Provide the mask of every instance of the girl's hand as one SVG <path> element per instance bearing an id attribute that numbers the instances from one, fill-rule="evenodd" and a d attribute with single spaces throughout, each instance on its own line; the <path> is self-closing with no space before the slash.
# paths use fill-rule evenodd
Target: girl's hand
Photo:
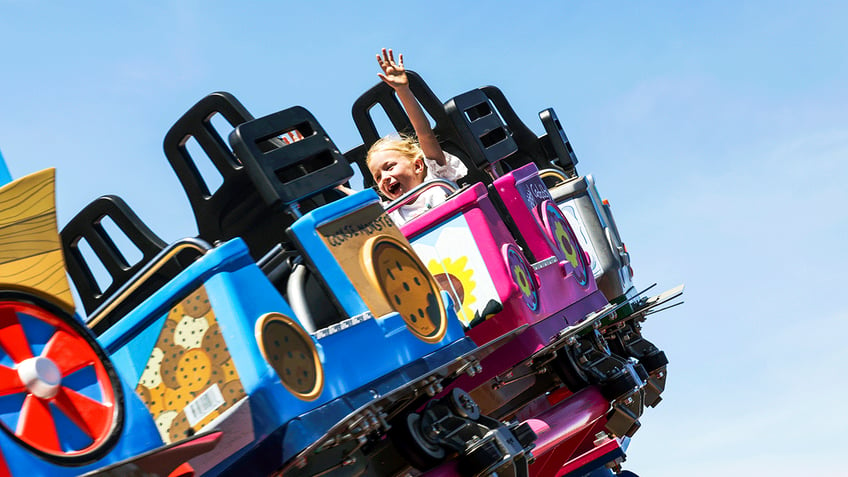
<path id="1" fill-rule="evenodd" d="M 398 62 L 395 61 L 392 49 L 382 48 L 382 56 L 379 54 L 376 55 L 378 63 L 383 71 L 383 73 L 378 73 L 379 78 L 396 90 L 400 88 L 408 86 L 408 80 L 403 63 L 403 55 L 399 53 Z"/>

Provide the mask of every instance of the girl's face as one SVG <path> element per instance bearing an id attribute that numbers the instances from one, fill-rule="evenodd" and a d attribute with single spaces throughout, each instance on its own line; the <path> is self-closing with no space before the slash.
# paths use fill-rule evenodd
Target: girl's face
<path id="1" fill-rule="evenodd" d="M 416 186 L 422 183 L 426 174 L 425 164 L 420 157 L 412 161 L 407 157 L 394 150 L 381 150 L 371 153 L 369 164 L 369 169 L 381 193 L 390 200 L 395 200 Z"/>

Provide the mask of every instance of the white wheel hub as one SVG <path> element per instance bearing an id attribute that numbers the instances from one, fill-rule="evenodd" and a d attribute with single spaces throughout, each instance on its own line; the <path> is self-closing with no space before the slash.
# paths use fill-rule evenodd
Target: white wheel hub
<path id="1" fill-rule="evenodd" d="M 61 385 L 61 372 L 54 362 L 47 358 L 39 356 L 27 359 L 19 363 L 17 367 L 17 371 L 20 379 L 29 392 L 38 397 L 44 399 L 51 399 L 57 394 Z"/>

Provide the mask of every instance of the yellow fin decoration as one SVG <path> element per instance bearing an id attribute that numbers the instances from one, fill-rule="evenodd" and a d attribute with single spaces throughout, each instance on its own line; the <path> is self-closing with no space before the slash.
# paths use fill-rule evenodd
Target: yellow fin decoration
<path id="1" fill-rule="evenodd" d="M 75 307 L 66 274 L 61 242 L 58 231 L 55 207 L 55 169 L 51 168 L 31 174 L 0 187 L 0 288 L 11 288 L 33 292 L 44 296 L 73 314 Z"/>

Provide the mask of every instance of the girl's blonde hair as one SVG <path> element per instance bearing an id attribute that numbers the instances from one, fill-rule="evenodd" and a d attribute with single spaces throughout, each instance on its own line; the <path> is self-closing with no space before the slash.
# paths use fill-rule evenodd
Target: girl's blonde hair
<path id="1" fill-rule="evenodd" d="M 424 158 L 424 154 L 417 140 L 414 136 L 403 134 L 393 135 L 383 137 L 376 141 L 369 149 L 366 156 L 366 165 L 370 165 L 372 154 L 380 151 L 393 150 L 408 158 L 411 162 L 418 158 Z"/>

